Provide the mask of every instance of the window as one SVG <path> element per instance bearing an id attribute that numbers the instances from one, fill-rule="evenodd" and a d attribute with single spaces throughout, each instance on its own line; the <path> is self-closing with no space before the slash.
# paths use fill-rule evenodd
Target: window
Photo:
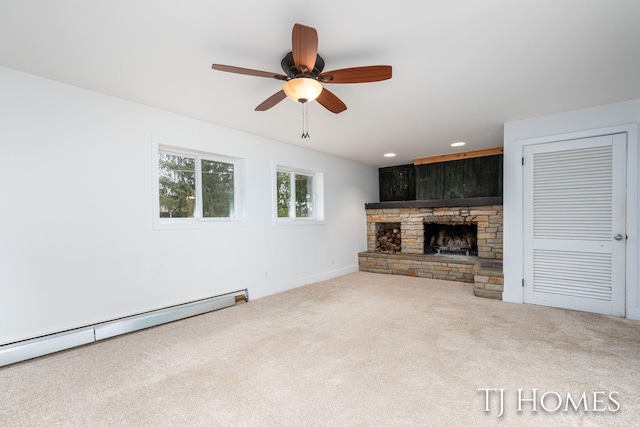
<path id="1" fill-rule="evenodd" d="M 158 152 L 158 217 L 161 221 L 168 222 L 210 221 L 224 219 L 237 219 L 237 160 L 222 158 L 204 154 L 167 150 L 160 148 Z"/>
<path id="2" fill-rule="evenodd" d="M 194 217 L 195 209 L 195 180 L 196 174 L 195 169 L 196 159 L 184 156 L 174 155 L 166 153 L 160 153 L 159 158 L 159 188 L 160 210 L 160 217 L 169 218 L 179 218 Z"/>
<path id="3" fill-rule="evenodd" d="M 281 167 L 278 167 L 276 173 L 276 207 L 278 219 L 302 219 L 323 220 L 322 207 L 322 173 L 318 172 L 303 171 Z"/>

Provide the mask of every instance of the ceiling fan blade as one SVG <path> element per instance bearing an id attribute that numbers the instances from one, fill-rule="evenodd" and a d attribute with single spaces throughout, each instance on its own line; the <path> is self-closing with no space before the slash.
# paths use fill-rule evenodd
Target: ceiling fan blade
<path id="1" fill-rule="evenodd" d="M 347 109 L 346 105 L 335 95 L 331 92 L 324 87 L 322 91 L 316 100 L 318 102 L 327 109 L 333 113 L 337 114 Z"/>
<path id="2" fill-rule="evenodd" d="M 343 83 L 355 83 L 376 82 L 392 78 L 392 67 L 387 65 L 379 65 L 375 66 L 368 66 L 342 69 L 321 73 L 317 79 L 323 83 L 334 83 L 338 84 Z"/>
<path id="3" fill-rule="evenodd" d="M 295 23 L 293 28 L 292 37 L 292 49 L 294 62 L 297 69 L 305 73 L 310 73 L 314 68 L 317 56 L 318 40 L 317 32 L 314 28 Z"/>
<path id="4" fill-rule="evenodd" d="M 280 80 L 286 80 L 287 76 L 280 74 L 269 72 L 238 67 L 226 65 L 218 64 L 212 64 L 212 69 L 227 72 L 255 76 L 272 78 Z"/>
<path id="5" fill-rule="evenodd" d="M 285 94 L 284 90 L 281 90 L 268 98 L 263 102 L 255 108 L 255 111 L 265 111 L 271 108 L 277 104 L 281 101 L 286 98 L 286 94 Z"/>

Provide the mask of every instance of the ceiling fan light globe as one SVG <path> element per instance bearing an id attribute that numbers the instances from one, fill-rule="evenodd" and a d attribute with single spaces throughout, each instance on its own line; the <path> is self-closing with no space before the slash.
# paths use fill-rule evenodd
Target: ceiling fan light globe
<path id="1" fill-rule="evenodd" d="M 283 89 L 287 97 L 297 102 L 310 102 L 314 100 L 319 96 L 323 89 L 322 85 L 315 79 L 304 77 L 300 77 L 288 81 L 284 84 Z"/>

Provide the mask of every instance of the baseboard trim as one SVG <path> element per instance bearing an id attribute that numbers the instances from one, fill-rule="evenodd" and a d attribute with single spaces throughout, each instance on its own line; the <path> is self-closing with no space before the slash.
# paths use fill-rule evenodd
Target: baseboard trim
<path id="1" fill-rule="evenodd" d="M 358 271 L 359 269 L 358 265 L 354 265 L 339 269 L 333 270 L 316 275 L 306 277 L 294 280 L 260 288 L 251 288 L 251 295 L 252 299 L 259 298 L 275 294 L 293 289 L 313 283 L 331 279 L 340 276 Z"/>

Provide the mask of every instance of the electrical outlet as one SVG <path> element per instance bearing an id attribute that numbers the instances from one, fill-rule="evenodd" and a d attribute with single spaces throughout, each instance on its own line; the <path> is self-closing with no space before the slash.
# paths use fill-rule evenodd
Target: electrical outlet
<path id="1" fill-rule="evenodd" d="M 264 274 L 264 278 L 266 279 L 270 278 L 268 276 L 268 272 L 265 272 Z"/>

